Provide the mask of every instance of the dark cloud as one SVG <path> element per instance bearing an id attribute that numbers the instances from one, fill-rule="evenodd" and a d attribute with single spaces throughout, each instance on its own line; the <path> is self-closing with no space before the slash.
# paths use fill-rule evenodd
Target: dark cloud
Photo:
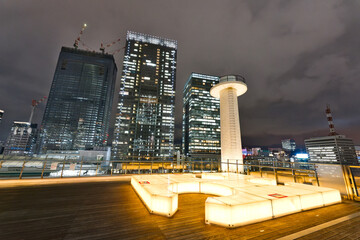
<path id="1" fill-rule="evenodd" d="M 181 135 L 182 93 L 184 84 L 191 72 L 198 72 L 219 75 L 238 73 L 244 75 L 248 81 L 249 91 L 239 98 L 242 132 L 244 139 L 244 145 L 267 145 L 278 144 L 281 138 L 293 137 L 302 145 L 304 138 L 326 134 L 327 126 L 324 110 L 326 104 L 330 104 L 333 110 L 335 126 L 338 132 L 346 134 L 360 144 L 360 133 L 359 129 L 360 113 L 358 109 L 360 86 L 360 55 L 359 34 L 360 20 L 360 6 L 358 1 L 307 0 L 299 1 L 242 1 L 232 0 L 218 1 L 212 0 L 192 1 L 188 0 L 176 1 L 142 0 L 124 1 L 18 1 L 2 0 L 0 6 L 0 109 L 6 110 L 3 122 L 0 126 L 0 139 L 4 139 L 8 133 L 12 120 L 27 120 L 29 116 L 31 99 L 48 95 L 57 59 L 61 46 L 72 46 L 83 22 L 89 25 L 83 36 L 84 41 L 94 49 L 98 49 L 101 42 L 111 41 L 120 37 L 125 41 L 126 31 L 131 30 L 178 40 L 178 59 L 176 101 L 176 114 L 177 140 Z M 115 56 L 119 70 L 122 66 L 122 54 Z M 38 109 L 36 120 L 41 121 L 44 105 Z"/>

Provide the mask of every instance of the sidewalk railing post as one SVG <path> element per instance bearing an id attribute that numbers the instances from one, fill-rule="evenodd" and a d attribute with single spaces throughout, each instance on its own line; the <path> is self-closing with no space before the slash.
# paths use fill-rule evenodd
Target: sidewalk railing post
<path id="1" fill-rule="evenodd" d="M 47 161 L 47 157 L 48 157 L 47 155 L 43 164 L 43 167 L 41 175 L 41 179 L 43 179 L 44 172 L 46 165 Z"/>
<path id="2" fill-rule="evenodd" d="M 278 184 L 278 177 L 277 170 L 274 166 L 274 175 L 276 183 L 277 186 Z"/>
<path id="3" fill-rule="evenodd" d="M 63 173 L 65 165 L 66 157 L 66 155 L 63 162 L 63 164 L 61 174 L 61 178 L 63 178 Z"/>
<path id="4" fill-rule="evenodd" d="M 84 156 L 83 157 L 82 155 L 80 169 L 78 178 L 79 177 L 81 177 L 81 173 L 82 169 Z"/>
<path id="5" fill-rule="evenodd" d="M 316 165 L 314 169 L 317 185 L 318 186 L 320 186 L 317 172 L 316 167 Z"/>
<path id="6" fill-rule="evenodd" d="M 227 159 L 227 172 L 229 172 L 229 159 Z"/>
<path id="7" fill-rule="evenodd" d="M 296 173 L 294 169 L 292 169 L 292 176 L 293 174 L 294 183 L 298 182 L 297 181 Z"/>
<path id="8" fill-rule="evenodd" d="M 238 160 L 236 160 L 236 174 L 238 174 Z"/>
<path id="9" fill-rule="evenodd" d="M 23 163 L 21 171 L 19 175 L 19 179 L 23 179 L 22 178 L 23 171 L 25 167 L 26 159 Z"/>

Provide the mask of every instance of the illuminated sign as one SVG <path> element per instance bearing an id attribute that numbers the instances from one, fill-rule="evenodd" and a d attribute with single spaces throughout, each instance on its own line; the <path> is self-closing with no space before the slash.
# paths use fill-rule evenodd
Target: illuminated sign
<path id="1" fill-rule="evenodd" d="M 309 158 L 308 154 L 304 153 L 299 153 L 295 155 L 297 157 L 295 158 L 302 159 L 308 159 Z"/>

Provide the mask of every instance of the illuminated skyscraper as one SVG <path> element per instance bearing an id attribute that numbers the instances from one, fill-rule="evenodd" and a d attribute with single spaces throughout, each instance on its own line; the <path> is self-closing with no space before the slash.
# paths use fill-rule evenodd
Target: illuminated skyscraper
<path id="1" fill-rule="evenodd" d="M 322 163 L 338 164 L 353 165 L 357 165 L 358 162 L 353 141 L 351 139 L 347 138 L 343 135 L 335 135 L 333 136 L 328 136 L 324 137 L 312 138 L 305 140 L 305 145 L 310 158 L 309 162 Z"/>
<path id="2" fill-rule="evenodd" d="M 43 154 L 48 150 L 90 150 L 96 147 L 102 147 L 107 145 L 109 127 L 117 70 L 117 68 L 112 55 L 105 54 L 87 51 L 71 48 L 62 47 L 59 57 L 49 95 L 41 127 L 40 149 Z"/>
<path id="3" fill-rule="evenodd" d="M 219 77 L 196 73 L 192 73 L 184 87 L 183 96 L 183 127 L 182 146 L 184 155 L 191 158 L 191 160 L 197 160 L 220 159 L 220 101 L 210 95 L 210 88 L 219 82 Z"/>
<path id="4" fill-rule="evenodd" d="M 282 148 L 286 151 L 295 151 L 296 147 L 296 145 L 295 140 L 291 139 L 285 139 L 283 140 L 282 141 Z"/>
<path id="5" fill-rule="evenodd" d="M 112 157 L 118 159 L 141 160 L 159 160 L 173 157 L 174 143 L 174 114 L 175 92 L 177 41 L 166 39 L 140 33 L 128 32 L 125 50 L 122 75 L 119 95 L 118 110 L 116 118 L 112 153 Z"/>
<path id="6" fill-rule="evenodd" d="M 22 122 L 14 121 L 11 130 L 7 139 L 5 143 L 4 150 L 4 155 L 13 155 L 22 156 L 31 155 L 34 153 L 37 133 L 37 124 L 32 124 L 28 122 Z"/>

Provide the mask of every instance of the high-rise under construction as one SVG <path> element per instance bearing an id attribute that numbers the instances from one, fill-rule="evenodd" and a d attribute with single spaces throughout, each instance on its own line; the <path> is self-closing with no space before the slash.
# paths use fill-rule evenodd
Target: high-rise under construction
<path id="1" fill-rule="evenodd" d="M 49 150 L 90 150 L 96 147 L 102 147 L 107 145 L 109 137 L 109 126 L 115 85 L 117 70 L 113 55 L 82 50 L 75 48 L 62 47 L 56 68 L 45 111 L 41 127 L 40 140 L 40 152 L 44 153 Z"/>

